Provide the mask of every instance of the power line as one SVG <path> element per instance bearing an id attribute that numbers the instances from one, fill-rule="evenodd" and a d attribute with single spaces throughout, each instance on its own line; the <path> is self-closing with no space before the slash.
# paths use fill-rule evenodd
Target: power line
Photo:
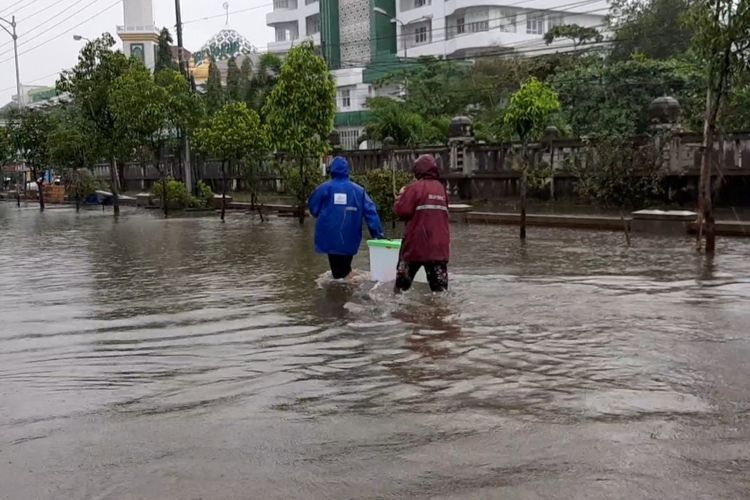
<path id="1" fill-rule="evenodd" d="M 225 17 L 227 14 L 225 11 L 224 13 L 205 17 L 201 18 L 197 18 L 182 22 L 183 25 L 221 18 Z M 237 10 L 229 12 L 230 15 L 242 13 L 256 10 L 268 7 L 273 6 L 273 2 L 260 5 L 256 6 Z"/>
<path id="2" fill-rule="evenodd" d="M 0 13 L 6 12 L 10 12 L 10 8 L 11 9 L 15 6 L 21 3 L 26 0 L 19 0 L 14 3 L 2 9 L 0 9 Z M 27 4 L 17 8 L 15 11 L 16 13 L 27 8 L 38 1 L 39 0 L 32 0 Z"/>
<path id="3" fill-rule="evenodd" d="M 29 53 L 40 47 L 41 47 L 59 38 L 64 35 L 69 33 L 79 27 L 95 18 L 114 7 L 122 2 L 122 0 L 117 0 L 113 3 L 77 24 L 69 28 L 61 33 L 34 46 L 20 53 L 19 56 Z M 0 64 L 13 60 L 13 57 L 0 61 Z"/>
<path id="4" fill-rule="evenodd" d="M 62 10 L 56 13 L 51 17 L 30 29 L 24 29 L 18 38 L 26 38 L 30 33 L 56 19 L 57 16 L 85 0 L 76 0 L 75 2 Z M 51 28 L 53 28 L 63 23 L 97 2 L 99 0 L 94 0 L 64 19 L 60 21 Z M 34 39 L 29 39 L 28 41 L 19 43 L 19 47 L 32 42 Z M 0 48 L 10 44 L 12 42 L 7 42 L 0 44 Z M 0 52 L 0 56 L 2 56 L 10 51 L 10 49 Z M 38 10 L 37 14 L 43 12 Z"/>
<path id="5" fill-rule="evenodd" d="M 49 74 L 35 79 L 26 81 L 22 86 L 31 83 L 40 82 L 38 81 L 44 80 L 53 76 L 59 75 L 61 71 L 56 71 L 54 72 Z M 16 90 L 16 86 L 14 85 L 12 86 L 4 89 L 0 89 L 0 92 L 6 92 L 10 90 Z"/>

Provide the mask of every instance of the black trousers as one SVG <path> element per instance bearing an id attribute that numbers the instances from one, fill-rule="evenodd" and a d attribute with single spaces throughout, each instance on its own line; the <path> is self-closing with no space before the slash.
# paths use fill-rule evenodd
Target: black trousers
<path id="1" fill-rule="evenodd" d="M 342 279 L 347 277 L 352 271 L 351 265 L 354 257 L 350 255 L 338 255 L 328 254 L 330 268 L 334 279 Z"/>
<path id="2" fill-rule="evenodd" d="M 398 265 L 395 286 L 395 292 L 407 291 L 411 286 L 416 275 L 421 267 L 424 267 L 430 288 L 432 292 L 441 292 L 448 289 L 448 277 L 447 262 L 408 262 L 400 261 Z"/>

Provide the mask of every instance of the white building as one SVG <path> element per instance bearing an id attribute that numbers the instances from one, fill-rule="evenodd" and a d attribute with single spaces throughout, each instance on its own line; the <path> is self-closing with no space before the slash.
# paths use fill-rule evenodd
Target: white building
<path id="1" fill-rule="evenodd" d="M 284 54 L 293 46 L 294 42 L 303 39 L 312 39 L 316 45 L 320 45 L 321 41 L 320 4 L 318 0 L 273 0 L 273 10 L 266 17 L 266 22 L 268 26 L 274 29 L 276 39 L 268 44 L 268 52 Z"/>
<path id="2" fill-rule="evenodd" d="M 399 26 L 398 43 L 399 55 L 411 57 L 430 56 L 461 58 L 489 52 L 514 51 L 520 54 L 538 55 L 542 53 L 573 49 L 571 41 L 559 40 L 548 47 L 542 37 L 555 26 L 576 24 L 581 26 L 604 29 L 604 18 L 608 12 L 608 2 L 600 0 L 585 0 L 572 3 L 566 0 L 538 0 L 510 2 L 506 0 L 397 0 L 396 22 Z"/>

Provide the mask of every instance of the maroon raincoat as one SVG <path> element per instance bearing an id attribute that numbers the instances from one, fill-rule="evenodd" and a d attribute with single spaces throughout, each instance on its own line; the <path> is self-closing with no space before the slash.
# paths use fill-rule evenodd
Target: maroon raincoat
<path id="1" fill-rule="evenodd" d="M 415 161 L 414 172 L 417 181 L 410 184 L 394 204 L 394 211 L 399 218 L 407 222 L 405 234 L 400 253 L 400 260 L 407 262 L 448 262 L 450 255 L 450 233 L 448 211 L 448 195 L 445 187 L 439 179 L 438 167 L 433 157 L 429 155 L 422 155 Z"/>

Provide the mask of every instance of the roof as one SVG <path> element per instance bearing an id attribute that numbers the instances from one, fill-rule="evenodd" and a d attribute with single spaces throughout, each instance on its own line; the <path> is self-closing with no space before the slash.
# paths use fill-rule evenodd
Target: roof
<path id="1" fill-rule="evenodd" d="M 224 60 L 233 56 L 237 57 L 243 54 L 250 54 L 258 52 L 257 48 L 250 43 L 247 39 L 234 29 L 225 27 L 206 42 L 200 50 L 193 54 L 193 58 L 196 65 L 207 60 L 212 57 L 216 60 Z"/>

